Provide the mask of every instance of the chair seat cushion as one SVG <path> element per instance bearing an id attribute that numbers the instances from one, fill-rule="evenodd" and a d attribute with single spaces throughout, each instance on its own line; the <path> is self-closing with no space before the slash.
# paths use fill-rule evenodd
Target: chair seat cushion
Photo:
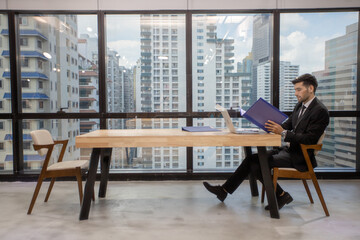
<path id="1" fill-rule="evenodd" d="M 280 170 L 293 171 L 299 171 L 297 169 L 293 168 L 277 168 Z"/>
<path id="2" fill-rule="evenodd" d="M 57 170 L 70 169 L 74 168 L 79 167 L 82 169 L 88 169 L 89 161 L 87 160 L 74 160 L 70 161 L 64 161 L 52 164 L 52 165 L 47 168 L 47 170 Z"/>

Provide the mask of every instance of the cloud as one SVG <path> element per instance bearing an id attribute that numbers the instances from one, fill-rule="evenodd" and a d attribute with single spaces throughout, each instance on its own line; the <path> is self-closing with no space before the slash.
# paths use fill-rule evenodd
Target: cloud
<path id="1" fill-rule="evenodd" d="M 309 26 L 309 22 L 303 17 L 299 14 L 295 13 L 297 14 L 292 13 L 290 14 L 284 13 L 286 14 L 281 14 L 280 23 L 280 30 L 283 31 L 287 32 L 288 31 L 295 28 L 298 29 L 305 29 Z"/>
<path id="2" fill-rule="evenodd" d="M 320 37 L 310 38 L 303 32 L 299 31 L 295 31 L 286 36 L 280 36 L 280 43 L 281 47 L 280 51 L 280 57 L 281 61 L 290 61 L 292 64 L 300 66 L 300 74 L 305 73 L 310 73 L 324 69 L 325 53 L 325 43 L 326 39 Z"/>

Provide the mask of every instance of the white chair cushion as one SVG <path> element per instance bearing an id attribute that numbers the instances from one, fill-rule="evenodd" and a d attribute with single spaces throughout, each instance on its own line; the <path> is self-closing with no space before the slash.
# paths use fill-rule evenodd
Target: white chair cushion
<path id="1" fill-rule="evenodd" d="M 325 130 L 322 135 L 320 137 L 317 143 L 318 144 L 322 144 L 323 140 L 325 136 Z M 319 150 L 314 150 L 314 155 L 316 156 L 318 154 Z"/>
<path id="2" fill-rule="evenodd" d="M 277 167 L 281 170 L 285 170 L 292 171 L 299 171 L 297 169 L 293 168 L 287 168 Z"/>
<path id="3" fill-rule="evenodd" d="M 89 161 L 87 160 L 75 160 L 71 161 L 64 161 L 52 164 L 52 165 L 47 168 L 47 170 L 59 170 L 70 169 L 74 168 L 79 167 L 82 169 L 88 169 Z"/>
<path id="4" fill-rule="evenodd" d="M 30 134 L 35 145 L 41 145 L 54 144 L 53 138 L 48 130 L 42 129 L 43 130 L 39 130 L 31 131 Z M 39 155 L 42 156 L 46 154 L 47 153 L 47 149 L 43 148 L 45 149 L 42 149 L 38 150 Z"/>

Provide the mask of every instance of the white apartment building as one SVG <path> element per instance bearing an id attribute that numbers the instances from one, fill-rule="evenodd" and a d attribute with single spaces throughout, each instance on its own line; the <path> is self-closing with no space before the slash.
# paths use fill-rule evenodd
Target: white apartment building
<path id="1" fill-rule="evenodd" d="M 279 78 L 280 98 L 280 110 L 283 111 L 292 111 L 297 103 L 298 103 L 297 99 L 295 95 L 294 86 L 292 83 L 292 80 L 299 76 L 299 65 L 294 65 L 290 63 L 292 62 L 286 61 L 280 61 L 280 69 L 279 73 L 280 79 Z"/>
<path id="2" fill-rule="evenodd" d="M 79 77 L 78 73 L 77 32 L 77 21 L 76 16 L 72 15 L 44 16 L 38 16 L 20 15 L 19 21 L 20 25 L 21 82 L 22 92 L 22 111 L 25 113 L 57 112 L 61 108 L 66 108 L 71 112 L 79 112 L 79 90 L 78 85 Z M 53 136 L 55 136 L 59 139 L 69 139 L 67 150 L 67 157 L 70 159 L 79 159 L 79 150 L 75 148 L 75 136 L 79 134 L 79 120 L 40 119 L 42 120 L 23 120 L 23 132 L 25 169 L 37 169 L 41 168 L 43 157 L 38 156 L 32 147 L 32 142 L 29 133 L 33 130 L 43 128 L 50 130 Z M 5 27 L 1 29 L 2 40 L 2 44 L 1 48 L 3 60 L 3 68 L 0 69 L 2 80 L 7 87 L 0 89 L 0 93 L 3 97 L 2 101 L 5 109 L 9 110 L 11 105 L 10 81 L 8 41 L 8 31 Z M 6 141 L 6 152 L 12 153 L 12 134 L 5 135 L 0 132 L 0 138 Z M 5 158 L 1 157 L 5 162 L 4 169 L 8 170 L 12 169 L 12 154 L 7 154 Z M 1 19 L 1 23 L 7 23 L 4 19 L 4 15 L 0 15 Z M 6 125 L 11 129 L 10 121 L 6 121 Z"/>
<path id="3" fill-rule="evenodd" d="M 136 68 L 136 112 L 178 112 L 186 111 L 186 105 L 181 102 L 186 96 L 186 88 L 185 43 L 185 28 L 183 15 L 140 15 L 141 54 L 141 58 Z M 185 159 L 186 153 L 186 148 L 163 148 L 139 148 L 137 152 L 137 157 L 133 162 L 133 167 L 138 168 L 163 169 L 186 169 L 185 161 L 179 161 L 179 159 Z M 171 118 L 173 119 L 154 119 L 149 121 L 145 119 L 139 119 L 135 120 L 136 128 L 177 128 L 185 125 L 185 120 Z"/>
<path id="4" fill-rule="evenodd" d="M 294 89 L 293 85 L 291 81 L 295 79 L 299 74 L 299 65 L 292 65 L 291 62 L 285 61 L 280 61 L 280 77 L 279 81 L 280 95 L 280 111 L 292 111 L 294 107 L 297 103 L 297 99 L 294 94 Z M 258 97 L 263 97 L 266 101 L 271 102 L 271 95 L 272 91 L 271 82 L 271 66 L 270 62 L 266 62 L 258 65 L 257 70 L 257 91 Z"/>

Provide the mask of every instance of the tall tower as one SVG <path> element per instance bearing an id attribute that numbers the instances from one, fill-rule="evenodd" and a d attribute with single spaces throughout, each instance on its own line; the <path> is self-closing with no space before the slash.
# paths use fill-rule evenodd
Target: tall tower
<path id="1" fill-rule="evenodd" d="M 294 107 L 297 103 L 298 102 L 296 97 L 294 94 L 294 87 L 292 83 L 292 79 L 293 81 L 299 74 L 299 65 L 292 65 L 291 62 L 285 61 L 280 61 L 280 72 L 279 77 L 280 77 L 279 81 L 280 95 L 280 109 L 283 111 L 292 111 Z"/>
<path id="2" fill-rule="evenodd" d="M 143 112 L 175 112 L 186 111 L 186 105 L 181 102 L 181 99 L 185 99 L 186 93 L 186 88 L 185 43 L 185 28 L 183 15 L 168 15 L 146 14 L 140 16 L 141 52 L 141 59 L 137 64 L 135 73 L 136 79 L 136 89 L 140 91 L 136 93 L 136 111 Z M 145 168 L 166 169 L 170 168 L 174 169 L 181 168 L 185 168 L 185 163 L 178 160 L 185 158 L 185 148 L 164 148 L 141 148 L 138 152 L 138 158 L 134 160 L 133 166 Z M 136 125 L 140 128 L 179 128 L 179 119 L 160 119 L 146 120 L 136 119 Z M 185 124 L 184 120 L 181 125 Z"/>
<path id="3" fill-rule="evenodd" d="M 251 73 L 245 71 L 236 71 L 234 58 L 235 54 L 235 39 L 219 36 L 218 21 L 218 15 L 195 15 L 193 27 L 193 60 L 193 110 L 201 112 L 206 111 L 215 111 L 215 104 L 219 104 L 226 108 L 238 108 L 242 102 L 248 102 L 250 87 L 249 85 Z M 217 168 L 232 168 L 238 166 L 241 158 L 241 149 L 236 147 L 218 147 L 214 148 L 194 148 L 194 164 L 196 169 Z M 194 119 L 194 126 L 211 125 L 221 128 L 226 128 L 223 118 L 211 119 Z M 238 119 L 233 119 L 234 125 L 240 127 L 241 123 Z"/>
<path id="4" fill-rule="evenodd" d="M 325 70 L 312 73 L 317 77 L 319 84 L 317 95 L 322 102 L 331 110 L 350 111 L 356 110 L 356 102 L 357 88 L 357 50 L 358 22 L 347 26 L 345 35 L 331 39 L 325 42 Z M 356 165 L 356 118 L 331 118 L 324 141 L 323 151 L 319 152 L 318 158 L 319 166 L 328 167 L 349 167 L 354 168 Z"/>
<path id="5" fill-rule="evenodd" d="M 266 74 L 267 68 L 271 69 L 272 49 L 272 26 L 271 15 L 266 15 L 262 14 L 260 15 L 255 15 L 253 22 L 253 42 L 252 49 L 253 61 L 253 65 L 252 95 L 252 103 L 256 101 L 261 95 L 257 92 L 258 88 L 257 88 L 259 80 L 258 73 Z M 258 72 L 258 67 L 262 68 Z"/>

